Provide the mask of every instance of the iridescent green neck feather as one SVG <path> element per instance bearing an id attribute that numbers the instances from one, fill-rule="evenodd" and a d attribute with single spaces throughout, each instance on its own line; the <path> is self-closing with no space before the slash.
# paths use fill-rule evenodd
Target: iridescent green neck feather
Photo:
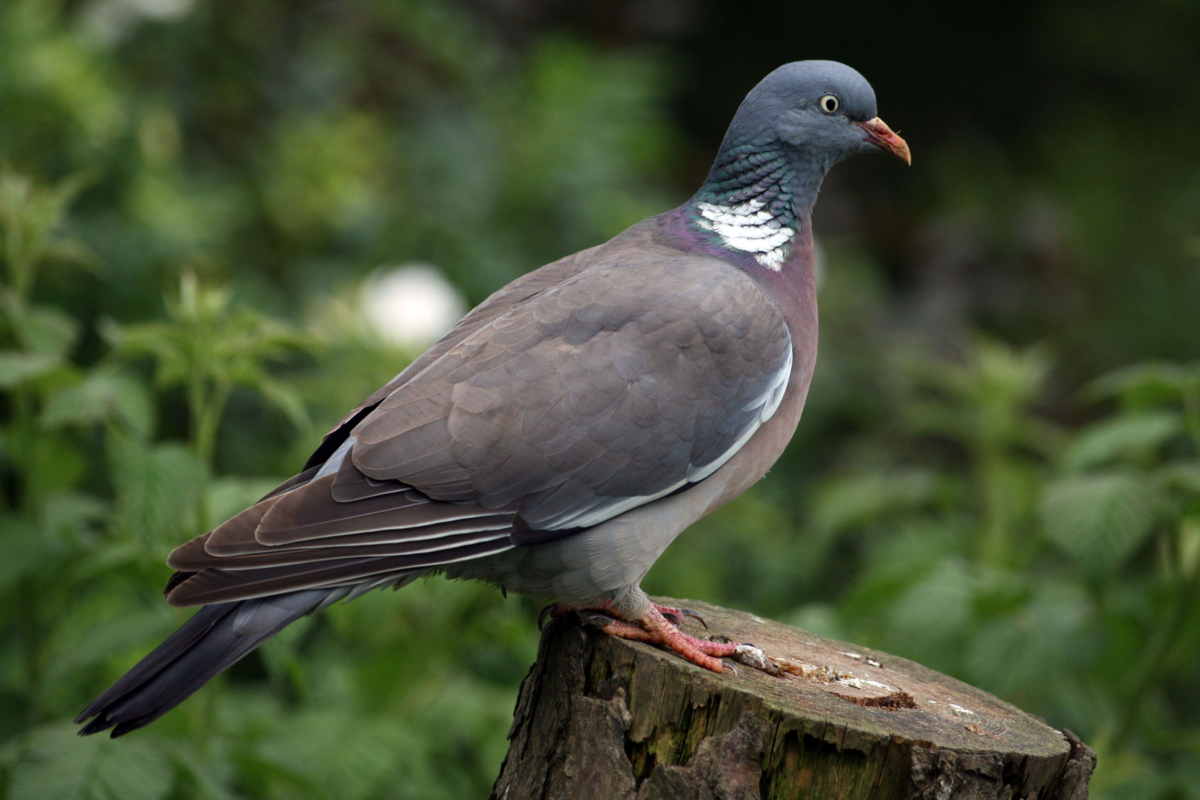
<path id="1" fill-rule="evenodd" d="M 686 206 L 689 223 L 711 246 L 748 255 L 761 266 L 778 272 L 791 254 L 793 239 L 807 219 L 824 174 L 823 165 L 809 165 L 795 148 L 777 141 L 752 141 L 737 143 L 726 140 L 705 183 Z"/>

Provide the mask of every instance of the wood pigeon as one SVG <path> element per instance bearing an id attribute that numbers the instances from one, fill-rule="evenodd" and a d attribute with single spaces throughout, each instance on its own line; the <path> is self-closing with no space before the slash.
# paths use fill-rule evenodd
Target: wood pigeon
<path id="1" fill-rule="evenodd" d="M 81 735 L 107 730 L 117 737 L 157 719 L 217 674 L 299 617 L 379 587 L 397 587 L 429 574 L 476 579 L 555 601 L 552 610 L 596 610 L 607 633 L 666 646 L 716 673 L 737 645 L 700 639 L 677 629 L 687 611 L 654 606 L 638 584 L 667 546 L 692 523 L 743 493 L 775 463 L 797 427 L 814 368 L 818 329 L 811 212 L 826 171 L 849 155 L 883 151 L 910 162 L 908 145 L 877 116 L 874 90 L 857 71 L 833 61 L 802 61 L 781 66 L 758 84 L 740 104 L 703 186 L 681 206 L 635 225 L 602 245 L 563 258 L 505 285 L 466 316 L 452 331 L 348 415 L 322 442 L 301 472 L 231 520 L 171 552 L 166 598 L 174 606 L 202 605 L 202 609 L 80 714 Z"/>

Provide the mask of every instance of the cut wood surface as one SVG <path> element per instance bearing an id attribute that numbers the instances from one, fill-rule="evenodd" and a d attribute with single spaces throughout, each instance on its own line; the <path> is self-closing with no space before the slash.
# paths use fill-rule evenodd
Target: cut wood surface
<path id="1" fill-rule="evenodd" d="M 756 616 L 696 602 L 659 598 L 659 604 L 692 608 L 705 617 L 709 630 L 690 620 L 685 627 L 693 635 L 709 634 L 755 644 L 765 654 L 756 667 L 743 663 L 719 676 L 658 648 L 604 635 L 573 613 L 550 623 L 543 634 L 537 661 L 523 683 L 509 736 L 510 749 L 491 795 L 497 800 L 620 798 L 624 800 L 757 798 L 975 800 L 1082 800 L 1096 757 L 1075 737 L 983 691 L 904 659 L 824 638 Z"/>

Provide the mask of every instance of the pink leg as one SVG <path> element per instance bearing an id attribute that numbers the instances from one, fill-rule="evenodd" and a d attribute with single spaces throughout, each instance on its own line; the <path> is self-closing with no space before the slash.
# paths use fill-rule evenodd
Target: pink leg
<path id="1" fill-rule="evenodd" d="M 665 646 L 694 663 L 718 673 L 723 672 L 724 668 L 720 658 L 733 655 L 738 645 L 734 643 L 706 641 L 682 632 L 668 619 L 667 614 L 681 620 L 687 616 L 694 616 L 684 610 L 652 605 L 640 619 L 626 620 L 616 610 L 611 601 L 605 601 L 596 610 L 616 618 L 601 625 L 601 630 L 610 635 Z M 556 605 L 548 609 L 549 615 L 556 618 L 570 611 L 582 611 L 589 610 Z"/>

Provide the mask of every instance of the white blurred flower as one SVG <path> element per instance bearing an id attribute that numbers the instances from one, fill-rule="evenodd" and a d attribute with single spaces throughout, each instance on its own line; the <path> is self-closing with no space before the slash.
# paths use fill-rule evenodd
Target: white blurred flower
<path id="1" fill-rule="evenodd" d="M 436 267 L 428 264 L 410 263 L 381 269 L 365 282 L 361 290 L 360 301 L 365 325 L 388 344 L 408 349 L 423 348 L 442 337 L 467 311 L 464 298 Z"/>

